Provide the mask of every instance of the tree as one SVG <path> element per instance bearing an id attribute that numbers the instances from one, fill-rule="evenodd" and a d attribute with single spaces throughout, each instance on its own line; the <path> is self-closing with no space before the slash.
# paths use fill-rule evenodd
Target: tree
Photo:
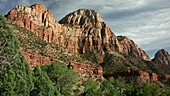
<path id="1" fill-rule="evenodd" d="M 56 89 L 53 82 L 51 81 L 46 72 L 43 72 L 40 67 L 36 67 L 34 70 L 34 78 L 35 76 L 34 81 L 35 87 L 34 88 L 31 92 L 31 96 L 54 96 L 54 95 L 56 91 Z"/>
<path id="2" fill-rule="evenodd" d="M 61 94 L 66 95 L 73 95 L 75 90 L 79 89 L 78 88 L 77 85 L 79 82 L 79 78 L 78 74 L 77 74 L 71 69 L 66 66 L 67 65 L 59 62 L 55 62 L 50 65 L 48 65 L 42 66 L 42 69 L 45 73 L 46 71 L 49 77 L 54 83 L 57 89 Z"/>
<path id="3" fill-rule="evenodd" d="M 155 84 L 147 82 L 145 82 L 139 85 L 132 85 L 127 87 L 125 92 L 124 92 L 126 96 L 169 96 L 170 94 L 169 88 L 164 87 L 166 88 L 161 88 L 161 87 Z"/>
<path id="4" fill-rule="evenodd" d="M 86 82 L 85 80 L 82 85 L 84 86 L 84 93 L 81 94 L 84 96 L 100 96 L 101 94 L 100 87 L 101 86 L 97 84 L 93 78 L 88 78 Z"/>
<path id="5" fill-rule="evenodd" d="M 1 15 L 0 16 L 0 72 L 4 69 L 9 65 L 15 64 L 18 59 L 17 57 L 19 56 L 19 50 L 18 52 L 19 47 L 19 43 L 13 34 L 13 32 L 11 28 L 7 23 L 6 18 Z"/>
<path id="6" fill-rule="evenodd" d="M 110 79 L 109 77 L 109 79 L 102 82 L 101 86 L 102 94 L 104 94 L 104 96 L 124 96 L 125 87 L 125 83 L 123 79 L 120 78 L 116 79 L 115 79 L 111 77 Z"/>
<path id="7" fill-rule="evenodd" d="M 28 96 L 33 87 L 32 77 L 32 73 L 29 66 L 21 52 L 19 50 L 19 43 L 18 41 L 13 34 L 13 32 L 9 24 L 7 23 L 6 18 L 1 15 L 0 16 L 0 86 L 0 95 L 4 96 L 5 95 L 21 95 Z"/>
<path id="8" fill-rule="evenodd" d="M 26 66 L 29 64 L 24 64 L 24 62 L 19 62 L 13 65 L 8 66 L 5 71 L 4 69 L 3 71 L 0 75 L 0 93 L 2 96 L 7 95 L 20 95 L 29 96 L 31 90 L 33 89 L 34 85 L 32 79 L 33 78 L 32 75 L 31 71 L 29 70 L 29 66 Z M 28 70 L 30 71 L 27 71 Z"/>

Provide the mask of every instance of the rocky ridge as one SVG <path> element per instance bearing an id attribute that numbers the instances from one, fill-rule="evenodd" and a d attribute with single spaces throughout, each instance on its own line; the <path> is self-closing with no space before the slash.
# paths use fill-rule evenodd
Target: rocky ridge
<path id="1" fill-rule="evenodd" d="M 125 38 L 120 41 L 118 40 L 117 36 L 113 33 L 109 27 L 102 19 L 96 11 L 87 9 L 80 9 L 76 11 L 69 14 L 61 20 L 58 23 L 49 9 L 45 8 L 43 5 L 39 4 L 35 4 L 31 6 L 17 6 L 10 11 L 6 16 L 9 22 L 16 24 L 29 30 L 33 32 L 39 37 L 45 41 L 49 43 L 53 43 L 58 44 L 65 48 L 66 48 L 75 53 L 82 53 L 97 51 L 102 54 L 106 52 L 115 51 L 123 53 L 134 56 L 138 58 L 146 60 L 150 60 L 147 54 L 141 49 L 131 40 L 127 38 Z"/>
<path id="2" fill-rule="evenodd" d="M 168 52 L 166 50 L 162 49 L 158 51 L 155 55 L 154 59 L 152 61 L 156 63 L 157 64 L 170 65 L 170 56 Z"/>

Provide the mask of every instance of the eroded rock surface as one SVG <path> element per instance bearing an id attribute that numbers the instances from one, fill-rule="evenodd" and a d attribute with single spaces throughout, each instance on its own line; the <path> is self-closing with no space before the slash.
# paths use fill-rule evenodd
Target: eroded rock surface
<path id="1" fill-rule="evenodd" d="M 44 6 L 40 4 L 35 4 L 31 6 L 17 6 L 10 11 L 6 16 L 9 22 L 16 24 L 29 30 L 33 32 L 42 39 L 47 42 L 52 43 L 58 44 L 65 48 L 66 48 L 75 53 L 82 53 L 97 51 L 102 54 L 106 52 L 115 51 L 123 53 L 134 56 L 141 59 L 149 60 L 149 58 L 145 52 L 141 49 L 131 40 L 126 38 L 121 40 L 118 40 L 117 36 L 113 33 L 109 27 L 103 20 L 96 11 L 87 9 L 80 9 L 76 11 L 69 14 L 61 20 L 60 19 L 59 24 L 55 19 L 51 11 Z"/>
<path id="2" fill-rule="evenodd" d="M 68 67 L 71 68 L 77 72 L 83 74 L 83 73 L 90 74 L 94 74 L 102 76 L 103 75 L 103 71 L 102 67 L 97 66 L 93 65 L 86 64 L 79 62 L 70 61 L 69 63 L 68 61 Z"/>
<path id="3" fill-rule="evenodd" d="M 22 52 L 25 58 L 29 64 L 31 68 L 38 66 L 41 66 L 45 64 L 50 64 L 56 60 L 54 60 L 49 58 L 49 57 L 38 55 L 32 54 L 27 52 L 23 52 L 22 50 Z"/>
<path id="4" fill-rule="evenodd" d="M 158 51 L 155 55 L 154 59 L 152 61 L 156 63 L 157 64 L 170 65 L 170 56 L 168 52 L 163 49 L 162 49 Z"/>

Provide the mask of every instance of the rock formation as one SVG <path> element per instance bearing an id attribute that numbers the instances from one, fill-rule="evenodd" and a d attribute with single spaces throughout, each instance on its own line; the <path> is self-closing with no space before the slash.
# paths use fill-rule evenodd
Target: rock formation
<path id="1" fill-rule="evenodd" d="M 103 71 L 102 67 L 97 66 L 93 65 L 86 64 L 79 62 L 70 61 L 69 63 L 68 61 L 68 67 L 71 68 L 77 72 L 82 74 L 86 73 L 87 74 L 94 74 L 102 76 L 103 75 Z"/>
<path id="2" fill-rule="evenodd" d="M 31 6 L 17 6 L 10 11 L 6 16 L 9 22 L 16 24 L 29 30 L 33 32 L 42 39 L 47 42 L 52 43 L 58 44 L 65 48 L 66 48 L 75 53 L 82 53 L 97 51 L 102 54 L 106 52 L 115 51 L 123 53 L 134 56 L 141 59 L 149 60 L 149 58 L 145 52 L 141 49 L 131 40 L 127 38 L 120 40 L 120 36 L 119 38 L 113 33 L 109 27 L 102 19 L 96 11 L 87 9 L 80 9 L 76 11 L 69 14 L 61 20 L 58 23 L 49 9 L 45 8 L 43 5 L 39 4 L 35 4 Z"/>
<path id="3" fill-rule="evenodd" d="M 162 49 L 158 51 L 155 55 L 154 59 L 152 61 L 156 63 L 157 64 L 170 65 L 170 56 L 168 52 L 163 49 Z"/>
<path id="4" fill-rule="evenodd" d="M 127 78 L 131 77 L 135 77 L 137 79 L 135 80 L 139 82 L 144 81 L 149 81 L 153 82 L 158 81 L 158 75 L 155 73 L 149 73 L 144 71 L 138 70 L 126 70 L 128 71 L 117 72 L 111 73 L 107 73 L 103 75 L 105 78 L 109 78 L 112 77 L 116 78 L 121 77 L 126 77 L 124 78 L 128 77 Z"/>
<path id="5" fill-rule="evenodd" d="M 155 73 L 150 73 L 150 81 L 154 82 L 152 81 L 158 81 L 158 75 Z"/>
<path id="6" fill-rule="evenodd" d="M 27 52 L 23 52 L 22 50 L 22 52 L 25 58 L 29 64 L 32 69 L 32 67 L 41 66 L 45 64 L 50 64 L 56 60 L 51 59 L 48 57 L 43 56 L 39 55 L 32 54 Z"/>
<path id="7" fill-rule="evenodd" d="M 9 22 L 13 23 L 11 24 L 16 24 L 29 30 L 33 32 L 35 32 L 36 36 L 38 36 L 40 37 L 47 42 L 54 42 L 55 38 L 57 38 L 56 32 L 54 32 L 56 28 L 57 30 L 56 29 L 57 33 L 60 26 L 55 19 L 53 15 L 49 9 L 45 8 L 46 7 L 40 4 L 35 4 L 29 7 L 30 6 L 17 6 L 10 11 L 6 16 Z"/>
<path id="8" fill-rule="evenodd" d="M 141 58 L 145 60 L 150 61 L 150 60 L 149 56 L 145 53 L 146 52 L 141 49 L 142 48 L 138 48 L 138 47 L 134 42 L 134 41 L 124 36 L 117 36 L 117 38 L 119 42 L 117 45 L 118 45 L 119 52 L 128 54 L 129 55 L 139 58 Z"/>

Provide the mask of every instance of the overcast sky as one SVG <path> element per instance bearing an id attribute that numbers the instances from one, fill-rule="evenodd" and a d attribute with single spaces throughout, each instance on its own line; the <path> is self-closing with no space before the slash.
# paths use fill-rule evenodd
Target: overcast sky
<path id="1" fill-rule="evenodd" d="M 140 47 L 148 53 L 151 58 L 152 58 L 156 51 L 160 49 L 165 49 L 170 52 L 170 1 L 168 0 L 0 0 L 0 13 L 5 14 L 12 8 L 16 5 L 25 5 L 29 6 L 35 3 L 39 3 L 43 4 L 52 11 L 58 21 L 66 15 L 71 12 L 80 9 L 84 8 L 87 9 L 93 9 L 97 11 L 101 16 L 105 22 L 109 25 L 113 32 L 117 35 L 123 35 L 128 37 L 135 41 L 138 45 Z"/>

